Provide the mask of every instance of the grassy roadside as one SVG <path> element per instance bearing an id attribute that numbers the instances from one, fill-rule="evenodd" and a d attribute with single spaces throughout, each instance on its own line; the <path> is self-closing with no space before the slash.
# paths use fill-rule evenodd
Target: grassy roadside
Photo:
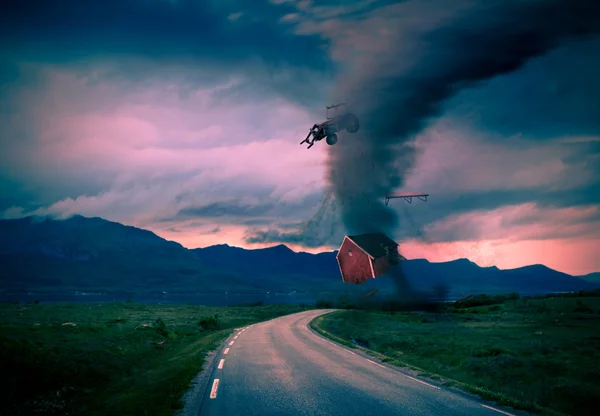
<path id="1" fill-rule="evenodd" d="M 219 308 L 194 305 L 154 305 L 129 303 L 69 304 L 0 304 L 0 373 L 3 377 L 4 388 L 0 390 L 0 415 L 42 414 L 47 415 L 170 415 L 182 406 L 181 398 L 202 366 L 206 352 L 216 348 L 235 328 L 304 310 L 294 306 L 264 306 Z"/>
<path id="2" fill-rule="evenodd" d="M 596 415 L 600 392 L 600 297 L 565 297 L 563 298 L 516 299 L 500 303 L 479 306 L 476 299 L 459 308 L 450 307 L 438 313 L 349 310 L 338 311 L 317 318 L 310 324 L 313 329 L 332 340 L 368 351 L 383 361 L 415 370 L 418 375 L 481 395 L 485 399 L 516 408 L 549 415 L 569 414 Z"/>

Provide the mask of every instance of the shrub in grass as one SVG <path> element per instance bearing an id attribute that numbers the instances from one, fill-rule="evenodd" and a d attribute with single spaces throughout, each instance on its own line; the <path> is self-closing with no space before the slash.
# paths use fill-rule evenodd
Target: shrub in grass
<path id="1" fill-rule="evenodd" d="M 580 300 L 577 300 L 576 306 L 573 310 L 573 312 L 580 313 L 592 313 L 594 312 L 593 309 L 586 305 Z"/>
<path id="2" fill-rule="evenodd" d="M 506 349 L 495 347 L 488 347 L 490 348 L 485 348 L 477 349 L 473 354 L 473 356 L 480 358 L 487 357 L 492 357 L 507 353 Z"/>
<path id="3" fill-rule="evenodd" d="M 214 315 L 208 317 L 204 317 L 198 322 L 198 326 L 203 330 L 217 330 L 221 327 L 220 322 L 218 314 L 214 314 Z"/>
<path id="4" fill-rule="evenodd" d="M 169 335 L 165 322 L 161 319 L 163 318 L 158 318 L 155 323 L 156 326 L 156 330 L 160 335 L 164 337 L 168 337 Z"/>
<path id="5" fill-rule="evenodd" d="M 320 309 L 329 309 L 333 308 L 333 302 L 326 300 L 318 300 L 316 303 L 316 307 Z"/>

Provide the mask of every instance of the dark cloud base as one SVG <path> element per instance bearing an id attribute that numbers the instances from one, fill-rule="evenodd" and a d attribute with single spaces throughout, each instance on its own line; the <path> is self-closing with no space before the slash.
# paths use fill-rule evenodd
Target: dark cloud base
<path id="1" fill-rule="evenodd" d="M 310 68 L 319 67 L 324 70 L 329 64 L 325 52 L 319 47 L 322 41 L 315 37 L 296 37 L 277 22 L 280 16 L 292 7 L 277 7 L 267 2 L 255 2 L 251 7 L 245 2 L 230 2 L 226 5 L 220 2 L 183 0 L 175 2 L 161 1 L 116 0 L 94 1 L 63 0 L 58 2 L 38 1 L 10 1 L 4 3 L 0 17 L 0 44 L 6 52 L 30 53 L 45 60 L 60 61 L 102 55 L 143 56 L 163 61 L 171 59 L 189 59 L 195 57 L 214 57 L 223 62 L 234 62 L 252 57 L 258 57 L 272 64 L 284 63 L 299 67 L 306 64 L 305 56 L 311 55 Z M 232 22 L 228 19 L 228 14 L 242 11 L 249 17 Z"/>
<path id="2" fill-rule="evenodd" d="M 250 217 L 259 217 L 263 215 L 274 207 L 274 204 L 270 203 L 259 205 L 239 205 L 234 202 L 230 203 L 214 203 L 200 207 L 191 207 L 180 210 L 177 216 L 179 219 L 188 218 L 205 218 L 234 217 L 241 217 L 245 218 Z"/>

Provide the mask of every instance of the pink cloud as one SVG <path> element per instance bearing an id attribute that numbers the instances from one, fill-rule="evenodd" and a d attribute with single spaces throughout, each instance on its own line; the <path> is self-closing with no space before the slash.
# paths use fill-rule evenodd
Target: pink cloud
<path id="1" fill-rule="evenodd" d="M 434 262 L 450 261 L 459 258 L 467 258 L 483 267 L 496 266 L 502 269 L 510 269 L 535 264 L 542 264 L 559 271 L 577 276 L 586 274 L 600 270 L 600 260 L 597 249 L 600 245 L 600 238 L 584 238 L 579 239 L 523 240 L 516 241 L 512 239 L 469 241 L 469 242 L 461 241 L 429 244 L 417 241 L 407 241 L 401 244 L 400 251 L 408 258 L 425 258 Z"/>
<path id="2" fill-rule="evenodd" d="M 592 180 L 592 173 L 587 169 L 585 159 L 578 163 L 565 164 L 563 160 L 573 157 L 579 149 L 556 142 L 542 143 L 519 137 L 511 138 L 497 137 L 459 125 L 448 119 L 442 119 L 433 125 L 416 139 L 415 145 L 419 156 L 415 167 L 409 172 L 404 189 L 422 189 L 432 193 L 457 193 L 475 191 L 510 190 L 528 189 L 542 187 L 547 190 L 576 189 Z"/>
<path id="3" fill-rule="evenodd" d="M 29 120 L 12 120 L 16 125 L 27 126 L 28 140 L 11 142 L 7 148 L 12 157 L 13 167 L 23 181 L 51 186 L 54 173 L 92 181 L 99 175 L 107 175 L 112 185 L 100 193 L 80 195 L 59 200 L 35 212 L 94 215 L 135 224 L 146 224 L 158 216 L 171 215 L 186 206 L 177 200 L 178 194 L 192 195 L 185 203 L 195 202 L 203 204 L 235 198 L 254 203 L 253 188 L 273 188 L 271 199 L 285 201 L 301 201 L 306 195 L 319 190 L 326 157 L 326 148 L 320 145 L 309 152 L 299 146 L 313 118 L 308 111 L 289 101 L 277 96 L 261 96 L 252 101 L 215 102 L 214 94 L 237 85 L 244 80 L 228 80 L 222 85 L 194 90 L 183 99 L 171 83 L 157 81 L 128 90 L 118 83 L 103 82 L 90 84 L 88 79 L 55 69 L 41 68 L 46 82 L 38 91 L 25 90 L 15 99 L 19 108 L 28 110 Z M 227 187 L 229 194 L 222 193 Z"/>
<path id="4" fill-rule="evenodd" d="M 505 206 L 489 211 L 478 211 L 452 215 L 426 226 L 425 231 L 435 241 L 445 240 L 449 237 L 455 239 L 467 240 L 471 241 L 503 239 L 512 241 L 531 240 L 541 240 L 553 238 L 582 238 L 600 235 L 600 206 L 557 208 L 541 208 L 532 202 L 524 204 Z"/>
<path id="5" fill-rule="evenodd" d="M 253 188 L 269 186 L 273 188 L 271 198 L 284 202 L 300 201 L 307 195 L 320 189 L 324 155 L 320 158 L 315 154 L 290 152 L 290 143 L 280 140 L 256 142 L 245 145 L 196 150 L 151 149 L 133 150 L 117 146 L 100 148 L 94 153 L 94 147 L 88 148 L 80 143 L 70 150 L 80 158 L 85 158 L 89 163 L 105 158 L 118 175 L 110 189 L 98 195 L 82 195 L 76 198 L 66 198 L 36 212 L 37 214 L 52 213 L 95 215 L 137 223 L 148 221 L 152 218 L 173 215 L 195 201 L 202 205 L 218 201 L 227 201 L 232 198 L 254 205 L 262 202 L 253 196 Z M 218 189 L 233 182 L 239 193 L 224 193 Z M 195 198 L 177 203 L 177 196 L 183 193 L 193 194 Z M 67 162 L 74 158 L 65 156 L 63 152 L 56 152 L 56 156 Z M 168 177 L 174 174 L 183 174 L 175 182 Z M 111 150 L 116 156 L 112 157 Z"/>
<path id="6" fill-rule="evenodd" d="M 502 207 L 491 211 L 471 212 L 450 216 L 427 226 L 425 240 L 433 243 L 411 240 L 401 244 L 404 255 L 410 258 L 423 257 L 433 261 L 446 261 L 458 258 L 467 258 L 483 266 L 497 266 L 501 268 L 512 268 L 525 266 L 531 264 L 541 264 L 571 274 L 580 275 L 600 270 L 600 260 L 597 256 L 597 248 L 600 244 L 600 206 L 557 208 L 542 208 L 532 203 Z M 434 242 L 446 239 L 447 242 Z"/>

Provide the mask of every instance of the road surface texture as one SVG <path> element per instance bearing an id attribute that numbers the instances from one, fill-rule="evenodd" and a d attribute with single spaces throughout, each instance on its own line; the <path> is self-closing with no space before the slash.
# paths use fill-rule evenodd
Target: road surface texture
<path id="1" fill-rule="evenodd" d="M 481 416 L 516 415 L 518 412 L 503 410 L 465 394 L 458 393 L 408 375 L 397 368 L 379 363 L 334 343 L 315 333 L 307 327 L 308 322 L 329 310 L 312 310 L 278 318 L 240 329 L 228 339 L 216 358 L 210 379 L 200 406 L 200 415 L 226 416 L 231 415 L 258 415 L 262 416 L 279 415 L 375 415 L 432 416 L 470 415 Z"/>

